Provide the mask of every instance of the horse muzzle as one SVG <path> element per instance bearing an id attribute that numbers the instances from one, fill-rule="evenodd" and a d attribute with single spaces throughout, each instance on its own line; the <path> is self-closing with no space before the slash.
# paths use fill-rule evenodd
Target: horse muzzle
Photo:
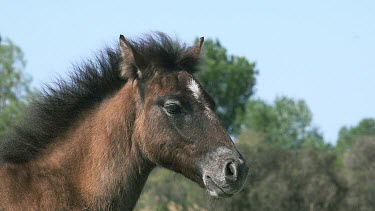
<path id="1" fill-rule="evenodd" d="M 214 152 L 208 154 L 202 163 L 201 167 L 202 169 L 203 182 L 210 195 L 214 197 L 218 197 L 223 198 L 230 197 L 241 190 L 245 184 L 249 169 L 245 161 L 239 153 L 235 150 L 231 150 L 227 148 L 221 147 Z"/>

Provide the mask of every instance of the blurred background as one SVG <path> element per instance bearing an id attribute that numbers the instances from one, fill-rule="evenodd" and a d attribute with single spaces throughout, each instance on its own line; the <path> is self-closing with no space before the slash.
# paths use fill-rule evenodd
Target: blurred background
<path id="1" fill-rule="evenodd" d="M 57 77 L 67 78 L 73 65 L 94 57 L 95 53 L 107 46 L 117 46 L 119 34 L 135 39 L 146 33 L 161 31 L 192 45 L 201 36 L 205 36 L 203 70 L 197 77 L 218 104 L 218 114 L 223 124 L 233 138 L 240 151 L 247 159 L 250 165 L 250 174 L 244 190 L 230 199 L 216 200 L 209 198 L 204 190 L 181 176 L 162 170 L 157 170 L 152 173 L 135 210 L 375 210 L 375 202 L 375 102 L 374 94 L 375 86 L 375 2 L 370 0 L 286 1 L 196 1 L 108 1 L 6 1 L 1 1 L 0 14 L 0 138 L 6 133 L 11 123 L 20 119 L 31 98 L 38 95 L 45 84 L 53 84 Z"/>

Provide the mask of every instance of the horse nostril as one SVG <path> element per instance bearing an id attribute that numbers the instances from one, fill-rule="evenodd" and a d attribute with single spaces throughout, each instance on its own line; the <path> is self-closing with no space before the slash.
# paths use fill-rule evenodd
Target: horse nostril
<path id="1" fill-rule="evenodd" d="M 233 163 L 229 163 L 231 164 L 227 165 L 226 171 L 226 175 L 231 176 L 233 176 L 235 173 L 235 168 Z"/>
<path id="2" fill-rule="evenodd" d="M 229 162 L 225 167 L 225 179 L 230 181 L 235 181 L 237 178 L 237 167 L 235 163 L 233 162 Z"/>

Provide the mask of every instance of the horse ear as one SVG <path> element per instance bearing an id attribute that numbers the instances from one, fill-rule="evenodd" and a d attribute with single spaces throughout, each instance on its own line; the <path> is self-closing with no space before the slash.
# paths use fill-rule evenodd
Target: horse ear
<path id="1" fill-rule="evenodd" d="M 119 41 L 120 45 L 120 50 L 121 60 L 120 71 L 121 77 L 133 80 L 142 78 L 142 72 L 141 74 L 140 68 L 144 66 L 144 60 L 142 56 L 137 51 L 131 43 L 132 42 L 127 41 L 123 35 L 120 35 Z"/>
<path id="2" fill-rule="evenodd" d="M 197 43 L 193 49 L 191 51 L 191 55 L 194 57 L 199 58 L 200 56 L 202 46 L 204 41 L 204 37 L 200 37 Z"/>

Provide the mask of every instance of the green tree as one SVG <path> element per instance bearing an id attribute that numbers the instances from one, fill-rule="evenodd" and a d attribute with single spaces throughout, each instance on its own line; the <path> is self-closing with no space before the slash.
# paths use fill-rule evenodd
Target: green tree
<path id="1" fill-rule="evenodd" d="M 217 112 L 218 116 L 226 130 L 233 135 L 238 134 L 240 126 L 240 122 L 235 120 L 245 113 L 246 104 L 249 98 L 254 92 L 254 86 L 256 81 L 255 77 L 257 73 L 255 67 L 255 63 L 251 63 L 244 57 L 232 55 L 228 55 L 227 50 L 222 46 L 218 40 L 214 41 L 209 39 L 205 41 L 203 49 L 204 62 L 203 71 L 197 77 L 207 91 L 214 99 L 217 105 Z"/>
<path id="2" fill-rule="evenodd" d="M 300 210 L 338 210 L 339 205 L 344 201 L 347 186 L 345 180 L 341 175 L 335 164 L 336 156 L 330 151 L 313 148 L 304 148 L 296 150 L 282 148 L 277 145 L 269 145 L 249 143 L 246 137 L 240 136 L 237 141 L 237 146 L 249 163 L 250 171 L 245 188 L 238 194 L 233 196 L 222 210 L 285 210 L 289 211 Z"/>
<path id="3" fill-rule="evenodd" d="M 11 123 L 18 120 L 21 116 L 22 111 L 25 107 L 26 103 L 26 96 L 31 93 L 29 88 L 31 80 L 24 72 L 25 63 L 23 51 L 9 39 L 1 40 L 0 38 L 0 138 L 4 135 L 8 128 Z"/>
<path id="4" fill-rule="evenodd" d="M 323 138 L 318 129 L 312 126 L 312 114 L 306 103 L 302 100 L 295 100 L 285 97 L 277 97 L 273 104 L 269 104 L 262 100 L 251 100 L 247 105 L 247 111 L 243 118 L 243 131 L 250 130 L 262 135 L 264 143 L 280 146 L 284 148 L 292 148 L 296 149 L 305 146 L 311 146 L 319 148 L 324 148 L 328 146 L 324 142 Z"/>
<path id="5" fill-rule="evenodd" d="M 354 143 L 358 140 L 363 137 L 375 136 L 375 119 L 371 118 L 366 118 L 362 120 L 361 120 L 357 126 L 351 127 L 343 127 L 340 129 L 339 136 L 337 142 L 336 148 L 335 149 L 337 153 L 341 155 L 345 153 L 347 150 L 351 149 Z"/>
<path id="6" fill-rule="evenodd" d="M 375 136 L 368 136 L 364 137 L 360 137 L 355 140 L 351 148 L 346 151 L 344 155 L 344 165 L 346 170 L 346 174 L 349 185 L 349 189 L 348 193 L 346 197 L 345 203 L 342 204 L 343 210 L 374 210 L 375 206 L 374 195 L 375 197 L 375 162 L 374 164 L 375 156 Z"/>
<path id="7" fill-rule="evenodd" d="M 200 188 L 198 185 L 179 174 L 163 169 L 155 169 L 151 174 L 143 190 L 142 195 L 137 203 L 135 210 L 145 211 L 150 210 L 202 210 L 202 208 L 209 208 L 209 203 L 206 202 L 210 200 L 207 195 L 204 189 Z"/>

